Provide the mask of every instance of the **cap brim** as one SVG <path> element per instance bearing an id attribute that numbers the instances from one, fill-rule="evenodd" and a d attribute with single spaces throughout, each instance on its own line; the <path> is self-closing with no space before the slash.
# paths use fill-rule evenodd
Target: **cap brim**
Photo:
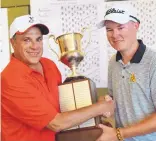
<path id="1" fill-rule="evenodd" d="M 43 24 L 35 24 L 37 25 L 33 25 L 37 27 L 42 31 L 40 32 L 44 35 L 47 35 L 49 32 L 49 28 Z"/>

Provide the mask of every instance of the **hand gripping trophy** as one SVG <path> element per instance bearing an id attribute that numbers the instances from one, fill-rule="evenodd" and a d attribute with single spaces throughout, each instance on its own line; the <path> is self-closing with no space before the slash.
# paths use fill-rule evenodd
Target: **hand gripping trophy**
<path id="1" fill-rule="evenodd" d="M 97 96 L 95 83 L 90 79 L 77 73 L 77 68 L 79 64 L 83 59 L 84 58 L 84 54 L 82 51 L 81 45 L 81 41 L 83 37 L 83 35 L 79 33 L 68 33 L 57 37 L 56 39 L 54 35 L 49 35 L 49 39 L 53 38 L 56 44 L 58 44 L 61 53 L 58 55 L 55 50 L 51 48 L 52 51 L 58 56 L 59 60 L 70 68 L 72 72 L 59 87 L 59 96 L 60 108 L 61 112 L 63 112 L 78 109 L 92 104 L 96 102 L 97 100 Z M 75 139 L 73 140 L 81 140 L 79 139 L 81 131 L 83 135 L 86 131 L 87 134 L 92 136 L 93 137 L 87 140 L 87 137 L 84 141 L 90 141 L 97 138 L 100 134 L 100 133 L 96 127 L 95 128 L 96 124 L 100 123 L 100 117 L 96 117 L 96 118 L 91 119 L 84 123 L 80 125 L 58 134 L 56 138 L 57 138 L 57 141 L 62 141 L 60 140 L 66 141 L 66 139 L 70 137 L 71 139 L 71 132 Z M 88 28 L 83 28 L 82 33 L 84 33 L 84 31 Z M 90 43 L 90 38 L 89 36 L 89 41 L 87 45 Z"/>

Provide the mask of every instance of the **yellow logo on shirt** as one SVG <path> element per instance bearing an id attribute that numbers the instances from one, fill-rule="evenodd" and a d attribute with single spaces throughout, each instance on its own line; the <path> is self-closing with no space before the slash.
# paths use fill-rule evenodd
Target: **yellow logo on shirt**
<path id="1" fill-rule="evenodd" d="M 134 73 L 133 72 L 130 76 L 130 82 L 136 82 L 136 78 Z"/>

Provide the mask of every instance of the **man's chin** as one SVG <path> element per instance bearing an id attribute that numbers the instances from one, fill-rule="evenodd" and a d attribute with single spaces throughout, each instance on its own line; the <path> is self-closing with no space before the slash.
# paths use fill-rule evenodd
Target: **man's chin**
<path id="1" fill-rule="evenodd" d="M 30 66 L 31 65 L 35 65 L 39 63 L 40 59 L 32 59 L 30 60 L 29 61 Z"/>
<path id="2" fill-rule="evenodd" d="M 122 44 L 116 43 L 118 44 L 113 44 L 112 46 L 115 50 L 120 51 L 124 48 L 124 45 Z"/>

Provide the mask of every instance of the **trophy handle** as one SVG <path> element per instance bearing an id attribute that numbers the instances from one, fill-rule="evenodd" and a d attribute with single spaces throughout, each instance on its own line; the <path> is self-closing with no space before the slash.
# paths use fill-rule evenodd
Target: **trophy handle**
<path id="1" fill-rule="evenodd" d="M 52 48 L 49 43 L 49 47 L 51 51 L 55 54 L 56 54 L 56 55 L 60 61 L 60 55 L 58 55 L 56 51 L 53 49 Z M 55 37 L 54 35 L 49 35 L 49 41 L 51 37 L 52 39 L 53 37 L 53 39 L 57 45 L 58 43 L 58 42 Z"/>
<path id="2" fill-rule="evenodd" d="M 85 48 L 86 49 L 90 43 L 91 39 L 91 31 L 89 31 L 89 39 L 87 44 Z M 87 29 L 91 29 L 88 27 L 84 27 L 83 29 L 82 27 L 81 33 L 84 34 L 84 33 Z"/>

